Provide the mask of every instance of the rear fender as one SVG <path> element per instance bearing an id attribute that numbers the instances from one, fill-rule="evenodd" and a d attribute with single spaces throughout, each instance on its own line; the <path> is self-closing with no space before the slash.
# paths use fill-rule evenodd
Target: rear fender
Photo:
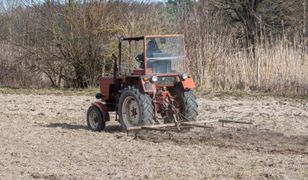
<path id="1" fill-rule="evenodd" d="M 106 105 L 101 102 L 95 102 L 91 104 L 96 107 L 100 110 L 100 111 L 102 115 L 104 121 L 110 121 L 110 118 Z"/>

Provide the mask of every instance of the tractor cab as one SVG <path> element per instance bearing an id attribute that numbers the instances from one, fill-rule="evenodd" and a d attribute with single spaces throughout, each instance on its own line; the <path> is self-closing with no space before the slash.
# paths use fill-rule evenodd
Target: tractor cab
<path id="1" fill-rule="evenodd" d="M 155 75 L 176 74 L 184 72 L 185 51 L 184 48 L 184 35 L 158 35 L 156 36 L 152 35 L 150 36 L 137 37 L 129 38 L 122 38 L 120 41 L 120 47 L 119 56 L 121 61 L 120 64 L 120 74 L 125 75 L 143 74 L 144 75 Z"/>
<path id="2" fill-rule="evenodd" d="M 172 74 L 177 73 L 184 72 L 185 51 L 184 50 L 184 40 L 183 36 L 169 36 L 165 37 L 147 37 L 146 40 L 146 44 L 145 49 L 146 47 L 145 59 L 146 73 L 159 74 Z"/>
<path id="3" fill-rule="evenodd" d="M 196 97 L 192 91 L 196 86 L 191 76 L 188 72 L 185 61 L 185 54 L 184 35 L 175 34 L 173 35 L 150 35 L 137 37 L 121 38 L 118 45 L 119 51 L 118 57 L 114 56 L 114 69 L 113 76 L 105 77 L 100 77 L 100 92 L 96 96 L 100 101 L 93 103 L 88 112 L 87 121 L 89 128 L 95 131 L 99 131 L 105 128 L 105 122 L 109 120 L 109 111 L 116 111 L 116 118 L 120 123 L 124 131 L 134 127 L 146 125 L 155 125 L 163 123 L 178 123 L 181 121 L 195 121 L 197 116 L 197 106 Z"/>

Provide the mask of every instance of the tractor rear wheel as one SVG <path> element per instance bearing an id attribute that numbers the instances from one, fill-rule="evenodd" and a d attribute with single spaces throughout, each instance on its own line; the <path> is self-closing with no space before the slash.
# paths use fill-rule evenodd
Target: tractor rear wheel
<path id="1" fill-rule="evenodd" d="M 154 124 L 154 108 L 151 97 L 147 94 L 140 92 L 140 90 L 135 87 L 130 86 L 122 92 L 121 96 L 120 96 L 118 109 L 119 121 L 121 124 L 123 130 L 125 130 L 130 127 L 144 125 L 150 125 Z"/>
<path id="2" fill-rule="evenodd" d="M 176 92 L 176 96 L 175 100 L 180 104 L 181 113 L 183 114 L 186 119 L 186 121 L 195 121 L 197 120 L 198 112 L 198 106 L 194 92 L 191 90 L 186 91 L 182 90 L 177 90 Z"/>
<path id="3" fill-rule="evenodd" d="M 92 105 L 93 106 L 90 106 L 87 112 L 87 124 L 90 130 L 91 129 L 93 131 L 102 131 L 105 127 L 105 122 L 104 120 L 101 112 L 96 106 Z"/>

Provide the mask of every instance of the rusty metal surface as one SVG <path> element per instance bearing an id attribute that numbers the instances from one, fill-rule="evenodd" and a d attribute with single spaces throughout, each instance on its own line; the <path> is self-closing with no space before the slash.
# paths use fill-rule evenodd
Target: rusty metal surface
<path id="1" fill-rule="evenodd" d="M 102 95 L 102 101 L 104 101 L 108 100 L 110 91 L 110 85 L 114 83 L 114 78 L 111 76 L 107 77 L 101 77 L 100 80 L 100 91 Z"/>

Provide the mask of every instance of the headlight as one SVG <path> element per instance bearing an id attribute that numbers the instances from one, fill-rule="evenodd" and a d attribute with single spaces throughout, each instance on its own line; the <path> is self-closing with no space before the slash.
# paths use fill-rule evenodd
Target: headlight
<path id="1" fill-rule="evenodd" d="M 151 79 L 152 82 L 157 82 L 158 81 L 158 77 L 156 76 L 152 76 Z"/>
<path id="2" fill-rule="evenodd" d="M 181 76 L 182 79 L 184 80 L 188 78 L 188 74 L 186 73 L 182 73 Z"/>
<path id="3" fill-rule="evenodd" d="M 101 99 L 102 98 L 102 94 L 101 93 L 97 93 L 95 97 L 97 98 L 95 99 Z"/>

